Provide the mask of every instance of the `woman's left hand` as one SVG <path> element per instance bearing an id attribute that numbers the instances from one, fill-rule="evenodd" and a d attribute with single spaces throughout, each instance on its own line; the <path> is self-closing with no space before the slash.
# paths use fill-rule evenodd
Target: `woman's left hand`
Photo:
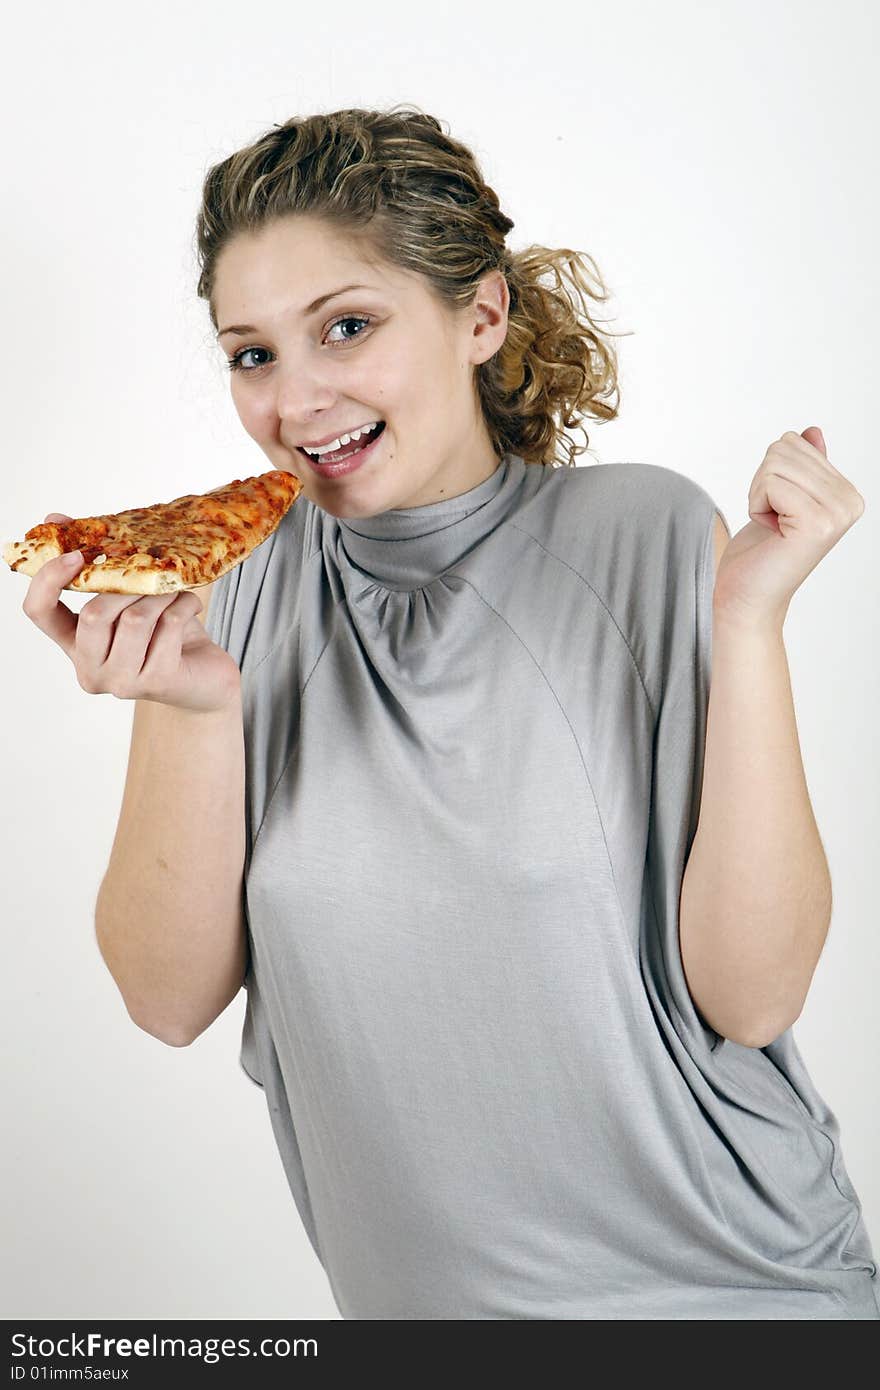
<path id="1" fill-rule="evenodd" d="M 859 492 L 827 459 L 824 437 L 819 427 L 809 427 L 801 435 L 789 430 L 770 446 L 749 488 L 749 522 L 724 546 L 714 587 L 714 613 L 752 625 L 782 624 L 793 594 L 820 561 L 863 514 L 865 503 Z"/>

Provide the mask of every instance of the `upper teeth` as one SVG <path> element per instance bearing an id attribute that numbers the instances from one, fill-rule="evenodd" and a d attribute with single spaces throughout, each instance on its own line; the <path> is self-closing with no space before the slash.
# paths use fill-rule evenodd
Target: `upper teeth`
<path id="1" fill-rule="evenodd" d="M 382 421 L 375 421 L 361 427 L 349 434 L 344 434 L 335 440 L 327 444 L 319 446 L 313 445 L 301 446 L 311 453 L 320 454 L 335 450 L 347 444 L 353 440 L 358 440 L 361 436 L 377 427 Z"/>

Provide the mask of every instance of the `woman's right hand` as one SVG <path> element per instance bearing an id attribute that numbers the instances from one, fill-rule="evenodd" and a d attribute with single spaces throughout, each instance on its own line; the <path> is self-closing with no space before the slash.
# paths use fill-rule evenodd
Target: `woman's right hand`
<path id="1" fill-rule="evenodd" d="M 195 712 L 211 712 L 227 707 L 240 693 L 240 670 L 232 657 L 209 638 L 197 616 L 204 606 L 198 596 L 189 589 L 170 594 L 141 596 L 103 593 L 88 601 L 77 616 L 60 601 L 60 594 L 84 563 L 81 557 L 73 566 L 63 556 L 47 561 L 31 579 L 22 609 L 38 628 L 58 644 L 73 663 L 80 687 L 89 694 L 109 693 L 121 699 L 150 700 Z M 63 514 L 49 513 L 45 522 L 66 522 L 73 519 Z"/>

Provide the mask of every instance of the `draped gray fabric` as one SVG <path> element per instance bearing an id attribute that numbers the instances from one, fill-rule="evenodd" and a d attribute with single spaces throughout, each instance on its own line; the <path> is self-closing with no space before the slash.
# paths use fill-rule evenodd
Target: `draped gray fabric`
<path id="1" fill-rule="evenodd" d="M 262 1088 L 292 1195 L 343 1317 L 373 1319 L 880 1319 L 877 1271 L 858 1199 L 845 1169 L 836 1118 L 813 1086 L 790 1030 L 761 1050 L 723 1040 L 700 1018 L 687 989 L 678 946 L 678 893 L 699 810 L 711 657 L 714 501 L 697 483 L 670 469 L 635 462 L 552 469 L 507 454 L 492 477 L 461 496 L 363 519 L 340 520 L 301 497 L 262 546 L 215 584 L 206 630 L 241 666 L 245 724 L 247 849 L 245 899 L 252 958 L 240 1063 Z"/>

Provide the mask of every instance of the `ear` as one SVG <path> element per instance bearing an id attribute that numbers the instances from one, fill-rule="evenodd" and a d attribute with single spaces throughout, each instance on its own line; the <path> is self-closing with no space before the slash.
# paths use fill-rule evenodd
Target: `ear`
<path id="1" fill-rule="evenodd" d="M 473 333 L 474 338 L 481 340 L 478 348 L 479 356 L 471 360 L 483 362 L 500 349 L 506 337 L 510 298 L 509 286 L 505 277 L 501 271 L 495 270 L 484 276 L 478 288 L 472 308 L 476 323 Z"/>

